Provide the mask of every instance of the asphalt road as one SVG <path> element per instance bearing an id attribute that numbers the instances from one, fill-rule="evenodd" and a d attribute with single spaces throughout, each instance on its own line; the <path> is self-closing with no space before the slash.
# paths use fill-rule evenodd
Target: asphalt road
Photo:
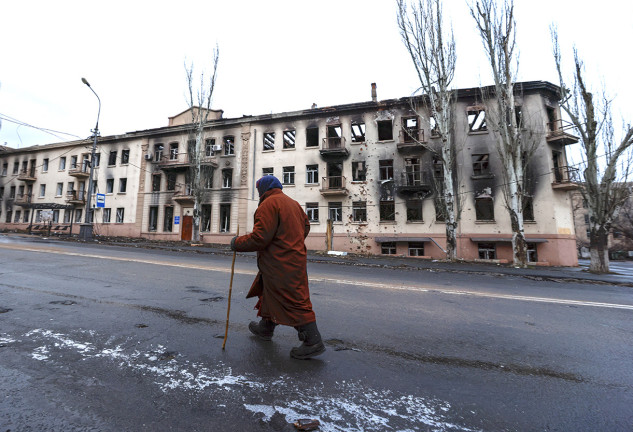
<path id="1" fill-rule="evenodd" d="M 231 255 L 199 254 L 0 237 L 0 431 L 293 431 L 292 422 L 300 418 L 318 418 L 324 431 L 633 431 L 633 288 L 609 284 L 559 283 L 518 276 L 487 275 L 483 272 L 458 272 L 415 270 L 353 264 L 309 263 L 312 300 L 328 350 L 320 357 L 307 361 L 292 360 L 287 352 L 298 343 L 294 329 L 280 326 L 272 342 L 260 342 L 248 334 L 247 323 L 254 318 L 254 301 L 243 299 L 256 271 L 253 254 L 237 256 L 228 340 L 224 352 L 222 346 L 226 317 Z"/>

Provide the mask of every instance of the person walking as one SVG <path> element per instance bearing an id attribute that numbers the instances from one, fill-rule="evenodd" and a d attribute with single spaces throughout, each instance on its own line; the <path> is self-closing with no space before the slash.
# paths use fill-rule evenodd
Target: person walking
<path id="1" fill-rule="evenodd" d="M 316 323 L 316 316 L 312 308 L 309 291 L 307 271 L 307 253 L 304 241 L 310 230 L 309 220 L 300 204 L 282 192 L 283 187 L 278 178 L 268 174 L 257 181 L 256 186 L 260 196 L 259 204 L 254 216 L 254 227 L 250 234 L 234 237 L 231 241 L 231 250 L 242 252 L 257 251 L 257 263 L 259 271 L 246 298 L 260 297 L 255 307 L 261 320 L 249 323 L 249 330 L 260 339 L 268 341 L 272 339 L 276 325 L 280 324 L 295 327 L 302 345 L 291 349 L 290 356 L 297 359 L 307 359 L 321 354 L 326 350 Z"/>

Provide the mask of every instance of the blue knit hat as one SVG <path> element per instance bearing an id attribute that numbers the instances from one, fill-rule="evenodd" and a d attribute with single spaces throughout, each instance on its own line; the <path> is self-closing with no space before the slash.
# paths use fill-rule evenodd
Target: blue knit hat
<path id="1" fill-rule="evenodd" d="M 271 175 L 266 175 L 257 181 L 256 186 L 260 197 L 266 192 L 271 189 L 277 188 L 279 189 L 283 189 L 281 182 L 275 176 Z"/>

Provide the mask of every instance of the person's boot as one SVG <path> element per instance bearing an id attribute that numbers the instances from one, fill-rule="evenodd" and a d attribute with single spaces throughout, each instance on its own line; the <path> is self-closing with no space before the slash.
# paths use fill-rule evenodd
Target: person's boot
<path id="1" fill-rule="evenodd" d="M 270 341 L 273 336 L 274 330 L 277 324 L 267 319 L 263 318 L 258 323 L 253 321 L 249 323 L 249 330 L 255 335 L 261 339 L 266 341 Z"/>
<path id="2" fill-rule="evenodd" d="M 292 348 L 290 352 L 290 356 L 296 359 L 307 359 L 321 354 L 325 351 L 325 347 L 322 341 L 321 336 L 318 330 L 316 322 L 312 322 L 305 325 L 296 327 L 298 333 L 299 339 L 303 342 L 301 346 Z"/>

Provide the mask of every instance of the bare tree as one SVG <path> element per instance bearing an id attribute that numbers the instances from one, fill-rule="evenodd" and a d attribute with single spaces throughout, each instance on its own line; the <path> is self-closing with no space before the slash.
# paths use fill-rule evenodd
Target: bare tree
<path id="1" fill-rule="evenodd" d="M 492 95 L 482 91 L 484 97 L 490 101 L 490 109 L 488 113 L 488 124 L 495 135 L 495 143 L 502 165 L 503 181 L 502 186 L 505 206 L 509 214 L 512 232 L 513 261 L 516 266 L 527 266 L 527 244 L 525 236 L 523 211 L 526 200 L 526 181 L 530 179 L 526 174 L 526 168 L 540 141 L 521 116 L 515 100 L 515 85 L 519 61 L 515 51 L 516 26 L 513 0 L 505 0 L 498 6 L 496 0 L 478 0 L 475 4 L 470 6 L 470 12 L 475 21 L 490 64 L 494 83 Z"/>
<path id="2" fill-rule="evenodd" d="M 421 87 L 417 90 L 422 92 L 422 100 L 426 110 L 422 113 L 417 102 L 418 98 L 412 97 L 412 107 L 419 115 L 429 113 L 432 121 L 432 135 L 436 136 L 441 144 L 436 146 L 420 140 L 417 136 L 413 138 L 433 153 L 442 164 L 443 177 L 436 184 L 441 199 L 436 199 L 436 204 L 441 206 L 441 213 L 445 216 L 447 258 L 454 261 L 457 257 L 457 247 L 456 236 L 459 213 L 459 198 L 455 173 L 456 166 L 454 134 L 454 116 L 455 92 L 450 88 L 454 76 L 456 61 L 455 42 L 452 31 L 446 31 L 443 16 L 441 0 L 416 0 L 409 6 L 405 0 L 398 0 L 398 23 L 401 36 L 414 64 Z"/>
<path id="3" fill-rule="evenodd" d="M 582 165 L 583 181 L 580 186 L 580 191 L 588 206 L 590 229 L 590 251 L 591 257 L 590 272 L 605 273 L 609 271 L 608 243 L 608 234 L 619 210 L 630 195 L 630 186 L 627 182 L 630 175 L 632 157 L 630 149 L 633 144 L 633 129 L 630 124 L 624 126 L 621 140 L 616 140 L 611 110 L 611 102 L 603 90 L 600 99 L 596 101 L 593 94 L 585 81 L 583 63 L 574 48 L 574 66 L 573 85 L 569 87 L 563 77 L 561 58 L 557 30 L 552 26 L 553 52 L 560 83 L 561 106 L 580 136 L 582 151 Z"/>
<path id="4" fill-rule="evenodd" d="M 200 80 L 198 89 L 194 91 L 194 71 L 193 62 L 189 65 L 185 64 L 187 87 L 187 99 L 192 117 L 191 126 L 187 147 L 188 162 L 190 166 L 189 171 L 186 176 L 186 185 L 194 199 L 193 229 L 192 240 L 196 242 L 200 241 L 200 223 L 201 207 L 204 196 L 205 185 L 209 177 L 213 175 L 213 168 L 203 164 L 203 139 L 204 129 L 208 122 L 212 99 L 217 76 L 217 69 L 219 57 L 219 48 L 217 44 L 213 51 L 213 70 L 210 78 L 205 78 L 205 72 L 200 73 Z"/>

